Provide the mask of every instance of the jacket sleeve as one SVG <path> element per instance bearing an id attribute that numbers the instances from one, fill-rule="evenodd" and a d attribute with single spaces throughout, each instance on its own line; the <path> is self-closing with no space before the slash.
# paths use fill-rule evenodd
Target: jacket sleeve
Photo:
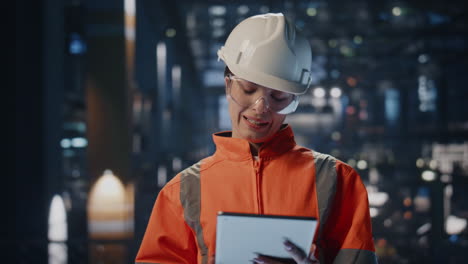
<path id="1" fill-rule="evenodd" d="M 367 192 L 365 187 L 356 171 L 351 167 L 339 161 L 336 163 L 337 179 L 336 193 L 330 214 L 324 228 L 323 240 L 321 246 L 325 263 L 377 263 L 372 234 L 371 222 Z"/>
<path id="2" fill-rule="evenodd" d="M 180 203 L 179 194 L 180 189 L 175 183 L 162 189 L 158 196 L 148 223 L 146 231 L 136 258 L 136 263 L 162 263 L 167 264 L 197 263 L 197 246 L 192 231 L 185 221 L 184 216 L 183 209 Z"/>

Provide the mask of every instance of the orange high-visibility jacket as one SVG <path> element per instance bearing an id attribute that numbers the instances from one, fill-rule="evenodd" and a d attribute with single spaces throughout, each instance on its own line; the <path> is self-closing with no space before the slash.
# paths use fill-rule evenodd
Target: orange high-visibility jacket
<path id="1" fill-rule="evenodd" d="M 206 263 L 215 252 L 216 225 L 217 213 L 221 211 L 256 214 L 264 214 L 315 217 L 319 222 L 314 241 L 317 245 L 317 254 L 322 263 L 376 263 L 369 210 L 367 192 L 359 176 L 353 168 L 334 158 L 297 145 L 291 128 L 287 126 L 278 132 L 274 138 L 263 145 L 259 151 L 258 159 L 253 158 L 248 141 L 230 137 L 230 131 L 212 135 L 217 149 L 213 155 L 184 170 L 166 184 L 159 194 L 155 204 L 142 242 L 135 263 Z"/>

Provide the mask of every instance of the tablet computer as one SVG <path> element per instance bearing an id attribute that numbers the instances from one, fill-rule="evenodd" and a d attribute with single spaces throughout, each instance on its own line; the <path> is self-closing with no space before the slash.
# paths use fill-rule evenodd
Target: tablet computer
<path id="1" fill-rule="evenodd" d="M 308 253 L 311 247 L 316 229 L 317 219 L 310 217 L 280 216 L 278 215 L 262 215 L 219 212 L 217 217 L 216 244 L 216 264 L 229 264 L 248 263 L 259 254 L 284 259 L 290 258 L 290 256 L 284 248 L 283 241 L 287 239 Z"/>

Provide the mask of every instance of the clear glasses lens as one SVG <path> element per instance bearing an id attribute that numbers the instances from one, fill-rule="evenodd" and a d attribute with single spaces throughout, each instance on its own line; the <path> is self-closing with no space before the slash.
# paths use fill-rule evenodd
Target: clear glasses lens
<path id="1" fill-rule="evenodd" d="M 234 76 L 230 76 L 231 81 L 228 90 L 229 94 L 234 101 L 238 104 L 243 107 L 249 107 L 257 103 L 263 99 L 267 105 L 269 109 L 280 114 L 288 114 L 293 112 L 296 110 L 298 103 L 297 96 L 292 94 L 271 89 L 268 89 L 268 93 L 264 95 L 262 93 L 259 85 L 242 79 Z"/>

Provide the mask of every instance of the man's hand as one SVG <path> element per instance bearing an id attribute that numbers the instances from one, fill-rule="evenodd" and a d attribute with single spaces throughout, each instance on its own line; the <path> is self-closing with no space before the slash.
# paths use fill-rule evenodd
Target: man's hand
<path id="1" fill-rule="evenodd" d="M 301 249 L 291 242 L 287 240 L 283 241 L 285 249 L 286 250 L 297 264 L 319 264 L 319 261 L 314 257 L 314 253 L 316 248 L 315 244 L 313 244 L 311 252 L 308 257 L 305 252 Z M 251 260 L 255 263 L 264 264 L 280 264 L 289 263 L 280 260 L 276 260 L 266 256 L 259 255 L 259 256 Z"/>
<path id="2" fill-rule="evenodd" d="M 286 239 L 283 243 L 286 250 L 297 264 L 320 264 L 320 262 L 314 257 L 314 253 L 316 248 L 316 244 L 313 244 L 309 256 L 306 255 L 304 251 L 291 242 Z M 292 262 L 287 262 L 271 258 L 263 255 L 260 255 L 251 261 L 254 263 L 265 264 L 281 264 L 290 263 Z M 208 259 L 208 264 L 215 264 L 215 255 L 213 255 Z"/>

